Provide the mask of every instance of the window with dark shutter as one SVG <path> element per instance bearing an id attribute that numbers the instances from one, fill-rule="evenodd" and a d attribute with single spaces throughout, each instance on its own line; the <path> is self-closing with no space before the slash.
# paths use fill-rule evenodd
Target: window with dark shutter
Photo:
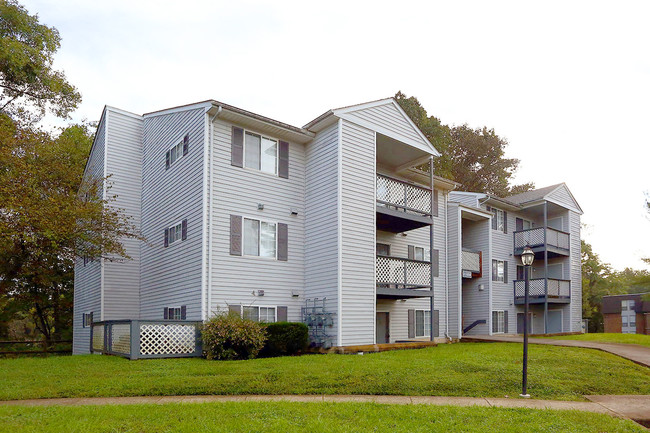
<path id="1" fill-rule="evenodd" d="M 433 263 L 433 267 L 432 271 L 433 277 L 439 277 L 439 250 L 435 249 L 433 251 L 432 259 Z"/>
<path id="2" fill-rule="evenodd" d="M 164 307 L 164 319 L 167 320 L 169 319 L 169 309 L 168 307 Z"/>
<path id="3" fill-rule="evenodd" d="M 284 178 L 289 178 L 289 143 L 284 141 L 279 141 L 279 145 L 278 154 L 279 158 L 278 165 L 278 176 Z"/>
<path id="4" fill-rule="evenodd" d="M 242 217 L 235 215 L 230 215 L 230 255 L 242 256 Z"/>
<path id="5" fill-rule="evenodd" d="M 232 128 L 231 149 L 231 165 L 238 167 L 243 167 L 243 151 L 244 129 L 233 126 Z"/>
<path id="6" fill-rule="evenodd" d="M 288 310 L 287 306 L 278 306 L 277 309 L 277 321 L 280 322 L 284 322 L 288 321 Z"/>
<path id="7" fill-rule="evenodd" d="M 434 310 L 433 313 L 433 332 L 432 336 L 434 337 L 438 337 L 439 335 L 439 310 Z"/>
<path id="8" fill-rule="evenodd" d="M 377 255 L 390 256 L 390 246 L 389 244 L 377 243 L 376 246 L 376 253 Z"/>
<path id="9" fill-rule="evenodd" d="M 165 228 L 164 233 L 164 247 L 168 247 L 169 245 L 169 229 L 167 228 Z"/>
<path id="10" fill-rule="evenodd" d="M 507 234 L 508 230 L 507 229 L 507 223 L 508 219 L 507 217 L 508 215 L 506 211 L 504 211 L 503 214 L 503 232 Z"/>
<path id="11" fill-rule="evenodd" d="M 277 249 L 278 247 L 277 256 L 277 260 L 282 261 L 288 261 L 288 225 L 283 223 L 278 223 L 277 228 Z"/>
<path id="12" fill-rule="evenodd" d="M 523 219 L 519 218 L 516 218 L 516 231 L 520 231 L 523 230 Z"/>
<path id="13" fill-rule="evenodd" d="M 503 263 L 503 279 L 504 283 L 508 283 L 508 263 L 509 262 L 505 261 Z"/>
<path id="14" fill-rule="evenodd" d="M 188 154 L 189 142 L 189 134 L 187 134 L 184 136 L 183 143 L 183 154 L 184 156 Z"/>
<path id="15" fill-rule="evenodd" d="M 181 225 L 182 226 L 181 230 L 182 234 L 181 233 L 181 238 L 183 241 L 187 239 L 187 219 L 183 219 Z"/>
<path id="16" fill-rule="evenodd" d="M 168 150 L 165 155 L 166 165 L 166 169 L 169 169 L 170 165 L 170 151 Z"/>
<path id="17" fill-rule="evenodd" d="M 433 194 L 433 207 L 432 214 L 435 218 L 439 216 L 439 191 L 434 189 Z"/>
<path id="18" fill-rule="evenodd" d="M 181 307 L 181 320 L 186 320 L 187 307 L 184 305 L 182 306 Z"/>
<path id="19" fill-rule="evenodd" d="M 415 258 L 415 246 L 413 245 L 408 245 L 408 259 L 414 260 Z"/>
<path id="20" fill-rule="evenodd" d="M 508 311 L 504 311 L 504 333 L 508 334 Z"/>
<path id="21" fill-rule="evenodd" d="M 408 312 L 408 338 L 415 338 L 415 309 L 409 309 Z"/>

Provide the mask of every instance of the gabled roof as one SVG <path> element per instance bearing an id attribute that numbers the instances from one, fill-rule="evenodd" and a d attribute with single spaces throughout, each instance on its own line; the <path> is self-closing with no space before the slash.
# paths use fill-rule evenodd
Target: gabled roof
<path id="1" fill-rule="evenodd" d="M 565 183 L 561 183 L 525 192 L 507 197 L 508 201 L 515 203 L 523 207 L 530 205 L 536 204 L 537 202 L 545 200 L 556 204 L 582 214 L 583 212 L 577 201 Z"/>
<path id="2" fill-rule="evenodd" d="M 307 124 L 302 128 L 313 131 L 318 131 L 322 127 L 331 123 L 330 118 L 332 116 L 344 119 L 421 150 L 431 155 L 437 156 L 441 155 L 437 150 L 403 110 L 395 98 L 391 97 L 368 102 L 329 110 Z"/>

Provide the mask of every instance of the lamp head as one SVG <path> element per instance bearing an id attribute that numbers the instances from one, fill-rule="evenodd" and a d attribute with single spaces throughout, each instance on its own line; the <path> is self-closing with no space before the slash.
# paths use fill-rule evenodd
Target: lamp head
<path id="1" fill-rule="evenodd" d="M 531 266 L 534 260 L 534 253 L 530 247 L 526 246 L 523 251 L 521 257 L 522 262 L 524 266 Z"/>

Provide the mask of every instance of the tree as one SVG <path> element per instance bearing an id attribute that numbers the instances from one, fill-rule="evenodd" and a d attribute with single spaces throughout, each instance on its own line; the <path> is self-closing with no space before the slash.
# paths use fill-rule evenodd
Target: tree
<path id="1" fill-rule="evenodd" d="M 581 239 L 582 273 L 582 293 L 583 319 L 589 319 L 589 332 L 603 332 L 603 318 L 601 310 L 603 296 L 612 294 L 613 289 L 610 279 L 612 274 L 612 270 L 609 264 L 603 263 L 590 244 Z"/>
<path id="2" fill-rule="evenodd" d="M 442 155 L 434 161 L 434 169 L 437 175 L 459 182 L 463 190 L 493 194 L 497 196 L 504 197 L 526 191 L 534 188 L 534 183 L 529 183 L 518 185 L 509 185 L 519 163 L 519 159 L 505 158 L 505 149 L 508 143 L 505 139 L 498 136 L 494 130 L 486 127 L 474 129 L 465 124 L 451 128 L 441 123 L 439 119 L 433 116 L 429 116 L 416 97 L 409 97 L 398 91 L 395 97 L 397 101 L 411 119 Z"/>
<path id="3" fill-rule="evenodd" d="M 53 59 L 56 52 L 60 47 L 60 36 L 56 28 L 40 24 L 37 15 L 29 15 L 28 11 L 14 0 L 0 0 L 0 89 L 0 113 L 4 113 L 15 119 L 37 120 L 42 117 L 48 110 L 60 117 L 66 117 L 82 101 L 79 92 L 66 79 L 64 73 L 53 69 Z"/>
<path id="4" fill-rule="evenodd" d="M 107 193 L 107 198 L 103 197 L 104 179 L 87 179 L 80 188 L 87 156 L 92 143 L 92 136 L 88 125 L 76 125 L 66 128 L 56 137 L 33 127 L 20 126 L 6 115 L 0 114 L 0 297 L 7 296 L 30 312 L 38 329 L 50 340 L 60 338 L 61 333 L 68 325 L 72 299 L 72 270 L 76 257 L 104 257 L 108 259 L 127 257 L 120 240 L 125 237 L 140 238 L 127 217 L 111 204 L 116 198 Z"/>

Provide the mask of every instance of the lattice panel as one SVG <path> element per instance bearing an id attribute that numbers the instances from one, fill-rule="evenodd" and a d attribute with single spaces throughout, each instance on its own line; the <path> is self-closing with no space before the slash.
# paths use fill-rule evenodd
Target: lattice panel
<path id="1" fill-rule="evenodd" d="M 547 231 L 547 241 L 548 245 L 556 246 L 556 247 L 568 250 L 569 248 L 569 234 L 552 229 L 548 228 Z"/>
<path id="2" fill-rule="evenodd" d="M 103 351 L 104 347 L 104 325 L 103 324 L 99 325 L 93 325 L 93 336 L 92 345 L 93 351 L 97 351 L 99 352 Z"/>
<path id="3" fill-rule="evenodd" d="M 196 328 L 194 324 L 140 324 L 140 355 L 187 354 L 195 353 L 196 348 Z"/>
<path id="4" fill-rule="evenodd" d="M 383 176 L 377 175 L 377 181 L 376 190 L 377 199 L 381 201 L 386 202 L 398 208 L 411 208 L 418 212 L 426 214 L 431 214 L 431 193 L 428 189 L 405 183 Z"/>
<path id="5" fill-rule="evenodd" d="M 529 283 L 529 296 L 545 296 L 545 288 L 544 279 L 531 279 Z M 525 280 L 515 280 L 515 297 L 525 297 Z"/>
<path id="6" fill-rule="evenodd" d="M 555 297 L 570 297 L 570 281 L 566 280 L 548 279 L 548 295 Z"/>
<path id="7" fill-rule="evenodd" d="M 113 324 L 111 332 L 111 351 L 126 354 L 130 354 L 130 332 L 131 324 Z"/>
<path id="8" fill-rule="evenodd" d="M 430 286 L 430 279 L 431 267 L 430 263 L 413 261 L 389 257 L 376 257 L 376 275 L 377 283 L 382 284 L 392 284 L 422 286 Z"/>
<path id="9" fill-rule="evenodd" d="M 515 232 L 514 237 L 514 248 L 522 248 L 528 245 L 532 247 L 535 246 L 544 245 L 544 231 L 543 227 L 541 228 L 537 228 L 521 231 Z"/>
<path id="10" fill-rule="evenodd" d="M 470 251 L 462 251 L 462 269 L 478 273 L 481 272 L 480 265 L 480 257 L 479 253 Z"/>

